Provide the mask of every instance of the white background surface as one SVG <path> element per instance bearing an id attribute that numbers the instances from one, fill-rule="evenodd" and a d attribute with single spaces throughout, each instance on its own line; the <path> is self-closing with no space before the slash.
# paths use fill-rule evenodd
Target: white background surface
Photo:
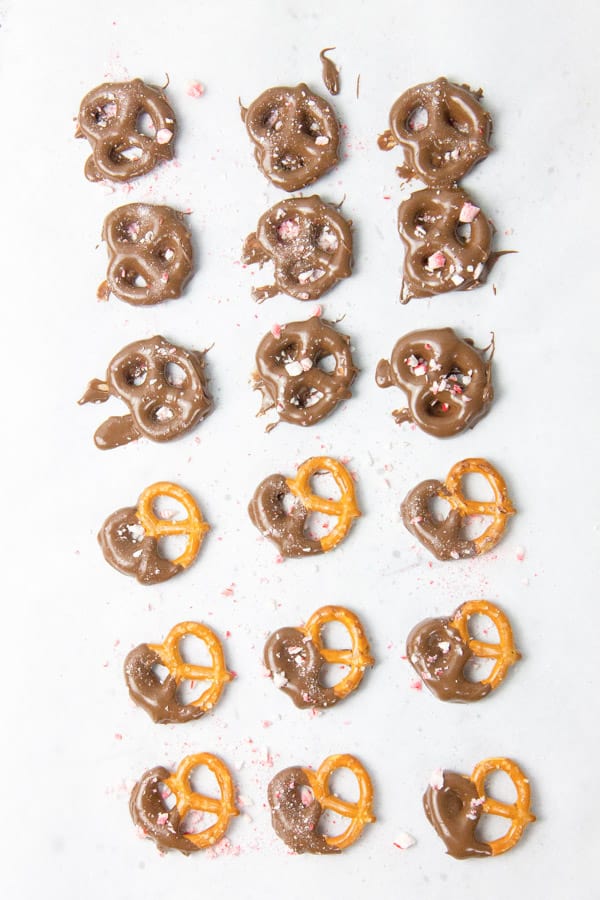
<path id="1" fill-rule="evenodd" d="M 600 837 L 597 818 L 597 389 L 598 7 L 595 3 L 467 2 L 412 4 L 360 3 L 131 3 L 19 2 L 1 2 L 0 67 L 2 82 L 2 316 L 5 358 L 4 587 L 2 594 L 3 704 L 3 894 L 13 898 L 156 898 L 170 894 L 219 898 L 379 897 L 596 898 L 600 893 L 590 865 Z M 322 92 L 318 51 L 330 44 L 342 69 L 342 93 L 333 103 L 347 129 L 343 163 L 314 187 L 355 221 L 355 274 L 322 301 L 326 313 L 353 337 L 360 374 L 351 402 L 313 430 L 281 426 L 266 436 L 248 380 L 256 344 L 272 323 L 304 318 L 313 306 L 280 297 L 257 307 L 249 298 L 253 275 L 238 264 L 241 243 L 264 210 L 282 197 L 258 172 L 238 111 L 238 95 L 247 103 L 268 86 L 304 81 Z M 407 87 L 442 74 L 483 88 L 495 122 L 494 153 L 463 182 L 498 227 L 497 247 L 520 250 L 497 265 L 491 284 L 477 291 L 399 306 L 401 248 L 395 229 L 400 153 L 381 154 L 375 146 L 393 100 Z M 196 432 L 168 445 L 140 444 L 101 454 L 91 440 L 105 409 L 75 405 L 86 384 L 125 343 L 157 332 L 196 349 L 215 343 L 208 359 L 217 409 Z M 401 396 L 375 388 L 374 368 L 399 336 L 414 328 L 451 325 L 482 344 L 496 331 L 496 404 L 474 431 L 443 443 L 395 424 L 389 414 Z M 234 769 L 240 792 L 254 804 L 232 825 L 230 854 L 160 857 L 152 844 L 138 839 L 127 809 L 129 787 L 145 769 L 202 749 L 218 752 Z M 401 657 L 407 631 L 424 616 L 450 613 L 461 601 L 479 597 L 498 600 L 512 618 L 524 659 L 500 690 L 476 706 L 445 705 L 409 687 L 413 672 Z M 73 141 L 74 117 L 84 93 L 104 80 L 138 76 L 162 84 L 166 72 L 178 120 L 177 161 L 115 193 L 83 178 L 87 143 Z M 292 764 L 318 764 L 329 752 L 357 752 L 374 776 L 378 822 L 341 858 L 290 857 L 270 828 L 264 788 L 276 770 Z M 457 862 L 449 858 L 421 811 L 421 795 L 433 767 L 469 772 L 476 761 L 490 755 L 512 755 L 531 776 L 536 823 L 513 853 L 493 860 Z M 256 537 L 245 507 L 258 481 L 321 451 L 351 458 L 364 515 L 335 554 L 276 565 L 276 549 Z M 327 602 L 347 604 L 363 616 L 378 663 L 357 695 L 313 719 L 262 678 L 261 653 L 265 636 L 279 625 L 296 624 Z M 139 198 L 190 209 L 199 268 L 183 299 L 146 310 L 95 300 L 107 259 L 99 238 L 103 216 L 116 206 Z M 416 545 L 399 521 L 399 503 L 409 488 L 426 477 L 443 477 L 455 460 L 485 455 L 506 475 L 518 512 L 496 554 L 473 561 L 438 563 Z M 174 623 L 188 617 L 204 620 L 224 636 L 228 663 L 239 675 L 212 716 L 187 726 L 157 726 L 128 699 L 120 668 L 132 645 L 162 639 Z M 134 502 L 145 484 L 172 479 L 193 490 L 213 528 L 193 569 L 163 586 L 143 588 L 106 566 L 94 537 L 107 513 Z M 417 846 L 403 853 L 392 845 L 402 829 L 416 836 Z M 201 100 L 185 94 L 195 78 L 207 86 Z"/>

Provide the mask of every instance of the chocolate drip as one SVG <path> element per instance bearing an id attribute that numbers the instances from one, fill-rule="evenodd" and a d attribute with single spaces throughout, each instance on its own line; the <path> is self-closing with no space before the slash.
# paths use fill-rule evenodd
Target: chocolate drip
<path id="1" fill-rule="evenodd" d="M 273 828 L 284 843 L 297 853 L 327 854 L 340 852 L 338 848 L 329 845 L 323 834 L 319 833 L 318 826 L 323 809 L 312 792 L 308 778 L 301 767 L 290 767 L 278 773 L 271 781 L 268 788 L 268 801 L 271 808 Z"/>
<path id="2" fill-rule="evenodd" d="M 479 795 L 475 786 L 468 778 L 451 772 L 443 771 L 443 785 L 440 789 L 429 786 L 424 794 L 423 801 L 426 816 L 446 845 L 448 854 L 457 859 L 475 857 L 490 856 L 492 852 L 490 845 L 475 838 L 475 831 L 481 815 L 482 799 Z"/>

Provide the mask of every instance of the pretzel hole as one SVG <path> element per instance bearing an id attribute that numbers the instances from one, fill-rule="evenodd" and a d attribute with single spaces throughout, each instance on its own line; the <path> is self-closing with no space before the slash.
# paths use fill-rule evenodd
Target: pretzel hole
<path id="1" fill-rule="evenodd" d="M 428 113 L 425 107 L 419 106 L 412 110 L 409 114 L 406 120 L 406 127 L 409 132 L 418 132 L 423 130 L 428 126 L 429 118 Z"/>
<path id="2" fill-rule="evenodd" d="M 283 220 L 276 228 L 277 238 L 280 243 L 287 243 L 296 240 L 300 233 L 300 223 L 298 219 L 289 217 Z"/>
<path id="3" fill-rule="evenodd" d="M 276 107 L 271 107 L 266 109 L 261 119 L 261 126 L 267 130 L 274 129 L 279 119 L 279 109 Z"/>
<path id="4" fill-rule="evenodd" d="M 189 786 L 192 791 L 207 797 L 211 797 L 217 799 L 221 797 L 218 781 L 213 771 L 207 765 L 197 765 L 191 772 L 189 778 Z"/>
<path id="5" fill-rule="evenodd" d="M 465 540 L 473 540 L 481 535 L 489 526 L 493 520 L 491 516 L 474 515 L 463 517 L 460 532 L 461 538 Z"/>
<path id="6" fill-rule="evenodd" d="M 166 535 L 158 538 L 157 548 L 159 557 L 171 561 L 175 560 L 185 552 L 189 539 L 187 535 Z"/>
<path id="7" fill-rule="evenodd" d="M 459 223 L 455 229 L 455 235 L 459 242 L 464 245 L 467 245 L 471 239 L 472 227 L 470 223 Z"/>
<path id="8" fill-rule="evenodd" d="M 343 833 L 347 828 L 351 820 L 330 810 L 326 809 L 322 814 L 319 820 L 317 828 L 318 833 L 328 837 L 335 837 Z"/>
<path id="9" fill-rule="evenodd" d="M 127 365 L 124 371 L 124 379 L 128 385 L 137 387 L 143 385 L 146 379 L 148 371 L 146 361 L 142 358 L 137 357 L 131 360 Z"/>
<path id="10" fill-rule="evenodd" d="M 306 112 L 302 112 L 299 117 L 299 124 L 298 131 L 308 136 L 313 139 L 315 139 L 321 135 L 321 126 L 318 120 Z"/>
<path id="11" fill-rule="evenodd" d="M 440 496 L 434 495 L 436 496 L 431 497 L 428 504 L 429 511 L 434 521 L 439 522 L 445 521 L 449 513 L 451 508 L 448 502 Z"/>
<path id="12" fill-rule="evenodd" d="M 208 680 L 204 679 L 200 679 L 190 680 L 186 679 L 179 683 L 176 690 L 176 697 L 178 702 L 183 705 L 187 705 L 191 704 L 199 698 L 209 686 Z"/>
<path id="13" fill-rule="evenodd" d="M 320 639 L 322 646 L 331 649 L 351 649 L 351 640 L 347 629 L 343 623 L 334 620 L 324 623 L 320 630 Z"/>
<path id="14" fill-rule="evenodd" d="M 335 232 L 327 225 L 324 225 L 316 229 L 315 242 L 318 248 L 327 253 L 333 253 L 338 249 L 339 241 Z"/>
<path id="15" fill-rule="evenodd" d="M 157 495 L 152 502 L 152 511 L 157 518 L 170 521 L 181 521 L 187 517 L 187 512 L 184 506 L 177 500 L 167 495 Z"/>
<path id="16" fill-rule="evenodd" d="M 453 399 L 451 394 L 447 391 L 443 391 L 433 396 L 428 400 L 426 409 L 427 413 L 430 417 L 443 419 L 453 417 L 460 409 L 460 405 Z"/>
<path id="17" fill-rule="evenodd" d="M 131 273 L 130 280 L 134 287 L 139 287 L 144 288 L 148 286 L 148 283 L 145 278 L 141 274 L 137 273 Z"/>
<path id="18" fill-rule="evenodd" d="M 327 470 L 318 470 L 312 474 L 309 480 L 309 487 L 312 492 L 317 495 L 332 500 L 340 500 L 341 496 L 341 490 L 331 473 Z"/>
<path id="19" fill-rule="evenodd" d="M 298 353 L 298 349 L 297 345 L 293 343 L 289 343 L 277 350 L 274 356 L 274 359 L 277 365 L 284 367 L 291 362 L 295 361 Z"/>
<path id="20" fill-rule="evenodd" d="M 304 535 L 312 540 L 320 540 L 327 535 L 334 528 L 337 521 L 337 517 L 317 512 L 311 512 L 306 519 L 304 529 Z"/>
<path id="21" fill-rule="evenodd" d="M 463 677 L 468 681 L 474 683 L 478 683 L 489 677 L 494 666 L 495 660 L 487 658 L 472 657 L 466 664 L 463 669 Z"/>
<path id="22" fill-rule="evenodd" d="M 479 613 L 469 617 L 468 622 L 468 630 L 470 635 L 475 639 L 482 641 L 486 643 L 499 644 L 500 640 L 497 628 L 493 621 L 489 616 Z"/>
<path id="23" fill-rule="evenodd" d="M 135 129 L 138 134 L 153 138 L 156 136 L 156 127 L 150 114 L 146 110 L 141 110 L 138 114 L 135 125 Z"/>
<path id="24" fill-rule="evenodd" d="M 508 774 L 503 769 L 497 769 L 489 773 L 486 778 L 484 784 L 484 791 L 485 795 L 505 803 L 514 804 L 517 800 L 517 791 L 514 783 Z"/>
<path id="25" fill-rule="evenodd" d="M 335 355 L 331 354 L 326 354 L 326 355 L 318 357 L 315 364 L 320 370 L 328 374 L 333 374 L 337 367 L 337 363 Z"/>
<path id="26" fill-rule="evenodd" d="M 154 663 L 151 668 L 151 671 L 153 675 L 160 684 L 163 684 L 166 679 L 170 673 L 168 668 L 163 665 L 159 663 Z"/>
<path id="27" fill-rule="evenodd" d="M 299 390 L 290 398 L 290 402 L 294 405 L 302 409 L 307 409 L 319 403 L 324 397 L 323 393 L 314 388 L 310 387 L 308 388 Z"/>
<path id="28" fill-rule="evenodd" d="M 296 171 L 299 169 L 304 167 L 304 159 L 298 154 L 293 153 L 289 151 L 285 151 L 278 159 L 274 167 L 281 170 L 288 171 Z"/>
<path id="29" fill-rule="evenodd" d="M 158 782 L 158 791 L 164 808 L 169 811 L 175 807 L 176 803 L 176 796 L 164 782 Z"/>
<path id="30" fill-rule="evenodd" d="M 461 489 L 464 496 L 470 500 L 482 502 L 488 502 L 494 500 L 494 492 L 489 480 L 481 474 L 477 472 L 468 472 L 463 475 L 461 479 Z"/>
<path id="31" fill-rule="evenodd" d="M 351 770 L 345 767 L 339 767 L 332 772 L 328 780 L 328 792 L 337 796 L 350 803 L 357 803 L 360 798 L 360 792 L 358 780 Z"/>
<path id="32" fill-rule="evenodd" d="M 112 161 L 118 164 L 121 163 L 135 161 L 139 160 L 143 155 L 143 151 L 141 147 L 135 146 L 116 146 L 111 149 L 110 154 Z"/>
<path id="33" fill-rule="evenodd" d="M 110 121 L 117 116 L 117 103 L 112 99 L 107 99 L 105 103 L 96 106 L 91 112 L 92 121 L 98 126 L 102 128 L 107 127 Z"/>
<path id="34" fill-rule="evenodd" d="M 170 385 L 176 387 L 181 387 L 185 384 L 186 378 L 185 370 L 179 365 L 173 362 L 169 362 L 165 365 L 164 372 L 164 377 L 166 382 Z"/>
<path id="35" fill-rule="evenodd" d="M 212 826 L 217 820 L 217 815 L 213 813 L 200 810 L 192 810 L 188 811 L 180 823 L 179 830 L 180 834 L 199 834 Z"/>
<path id="36" fill-rule="evenodd" d="M 179 654 L 185 663 L 201 666 L 212 666 L 211 656 L 206 642 L 193 634 L 186 634 L 181 637 L 178 643 Z"/>

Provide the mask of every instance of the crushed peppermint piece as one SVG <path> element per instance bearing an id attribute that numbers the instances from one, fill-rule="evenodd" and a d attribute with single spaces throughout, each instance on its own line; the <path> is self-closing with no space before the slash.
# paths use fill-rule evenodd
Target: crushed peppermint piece
<path id="1" fill-rule="evenodd" d="M 173 132 L 169 129 L 166 128 L 162 128 L 157 131 L 156 136 L 156 140 L 158 144 L 168 144 L 172 140 L 173 136 Z"/>
<path id="2" fill-rule="evenodd" d="M 293 240 L 299 236 L 300 230 L 299 222 L 293 219 L 285 219 L 277 228 L 278 237 L 283 241 Z"/>
<path id="3" fill-rule="evenodd" d="M 301 787 L 300 794 L 300 799 L 303 806 L 306 807 L 310 806 L 314 801 L 314 795 L 312 791 L 308 786 L 305 785 Z"/>
<path id="4" fill-rule="evenodd" d="M 418 107 L 410 116 L 408 120 L 408 126 L 411 131 L 418 132 L 426 128 L 428 124 L 428 115 L 427 110 L 423 107 Z"/>
<path id="5" fill-rule="evenodd" d="M 429 785 L 435 790 L 441 790 L 444 785 L 444 774 L 442 768 L 436 768 L 432 773 L 429 780 Z"/>
<path id="6" fill-rule="evenodd" d="M 319 135 L 315 140 L 315 144 L 319 146 L 323 146 L 328 144 L 330 140 L 327 136 L 323 135 Z"/>
<path id="7" fill-rule="evenodd" d="M 285 368 L 288 374 L 293 377 L 300 375 L 304 372 L 302 365 L 299 361 L 293 361 L 286 364 Z"/>
<path id="8" fill-rule="evenodd" d="M 525 557 L 525 552 L 524 548 L 520 547 L 518 547 L 516 553 L 516 557 L 518 561 L 523 561 Z"/>
<path id="9" fill-rule="evenodd" d="M 312 316 L 317 318 L 321 317 L 322 313 L 322 308 L 320 304 L 316 304 L 312 312 Z"/>
<path id="10" fill-rule="evenodd" d="M 454 559 L 458 559 L 460 558 L 459 554 L 456 550 L 452 550 L 450 553 L 450 556 Z"/>
<path id="11" fill-rule="evenodd" d="M 438 644 L 439 649 L 445 654 L 449 652 L 450 648 L 450 642 L 446 641 L 440 641 Z"/>
<path id="12" fill-rule="evenodd" d="M 313 367 L 313 363 L 311 359 L 307 357 L 304 358 L 299 361 L 303 371 L 308 371 Z"/>
<path id="13" fill-rule="evenodd" d="M 201 82 L 197 81 L 191 81 L 188 86 L 187 91 L 187 95 L 195 99 L 199 98 L 203 96 L 205 92 L 205 87 Z"/>
<path id="14" fill-rule="evenodd" d="M 399 849 L 404 850 L 408 849 L 416 844 L 416 840 L 413 836 L 406 832 L 400 832 L 393 841 L 393 845 Z"/>
<path id="15" fill-rule="evenodd" d="M 421 679 L 419 678 L 415 678 L 410 680 L 410 688 L 417 691 L 421 691 L 423 687 L 423 683 Z"/>
<path id="16" fill-rule="evenodd" d="M 280 689 L 284 687 L 288 682 L 288 680 L 285 675 L 283 671 L 277 671 L 273 673 L 273 682 L 275 686 Z"/>
<path id="17" fill-rule="evenodd" d="M 276 323 L 271 326 L 271 333 L 274 337 L 278 339 L 280 337 L 281 333 L 281 325 L 280 325 Z"/>
<path id="18" fill-rule="evenodd" d="M 456 273 L 451 275 L 451 279 L 450 279 L 455 286 L 459 286 L 460 285 L 464 282 L 464 278 L 459 275 Z"/>
<path id="19" fill-rule="evenodd" d="M 433 271 L 440 269 L 444 267 L 446 263 L 446 257 L 441 251 L 437 251 L 429 257 L 426 264 L 427 268 Z"/>
<path id="20" fill-rule="evenodd" d="M 459 216 L 459 222 L 464 223 L 472 223 L 476 218 L 480 212 L 480 208 L 468 201 L 466 201 L 461 209 Z"/>

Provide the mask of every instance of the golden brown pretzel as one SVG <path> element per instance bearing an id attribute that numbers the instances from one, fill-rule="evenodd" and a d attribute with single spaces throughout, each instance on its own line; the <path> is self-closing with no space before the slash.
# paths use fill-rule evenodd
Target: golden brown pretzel
<path id="1" fill-rule="evenodd" d="M 177 624 L 173 627 L 162 644 L 150 644 L 148 648 L 160 657 L 161 664 L 167 668 L 178 684 L 186 680 L 210 681 L 210 684 L 203 693 L 188 704 L 206 711 L 213 708 L 218 701 L 225 685 L 234 677 L 226 668 L 222 646 L 214 632 L 202 623 L 188 621 Z M 211 658 L 211 666 L 204 666 L 187 663 L 183 660 L 179 648 L 180 639 L 188 635 L 193 635 L 206 645 Z"/>
<path id="2" fill-rule="evenodd" d="M 511 822 L 508 832 L 502 837 L 488 842 L 492 855 L 498 855 L 510 849 L 520 840 L 527 825 L 535 821 L 535 817 L 530 810 L 531 794 L 529 780 L 515 762 L 506 758 L 490 758 L 477 763 L 470 777 L 483 801 L 481 808 L 483 813 L 508 818 Z M 505 771 L 515 786 L 517 798 L 515 803 L 506 803 L 487 796 L 485 790 L 485 782 L 488 775 L 497 770 Z"/>
<path id="3" fill-rule="evenodd" d="M 354 843 L 360 836 L 366 825 L 375 821 L 373 810 L 373 789 L 369 774 L 357 758 L 349 754 L 336 754 L 326 758 L 316 771 L 309 769 L 303 769 L 316 799 L 323 811 L 328 810 L 351 820 L 345 830 L 334 836 L 325 836 L 326 843 L 331 847 L 342 850 Z M 354 774 L 357 780 L 359 789 L 359 799 L 355 802 L 345 801 L 329 790 L 329 779 L 335 771 L 344 767 Z"/>
<path id="4" fill-rule="evenodd" d="M 491 689 L 496 688 L 504 679 L 510 667 L 520 659 L 521 655 L 516 649 L 509 620 L 503 612 L 495 605 L 485 600 L 467 601 L 456 610 L 449 625 L 458 631 L 463 641 L 468 647 L 473 657 L 494 659 L 495 663 L 489 675 L 482 679 L 482 684 L 489 685 Z M 487 617 L 492 621 L 498 632 L 498 642 L 479 641 L 471 636 L 468 626 L 469 620 L 473 615 L 482 615 Z"/>

